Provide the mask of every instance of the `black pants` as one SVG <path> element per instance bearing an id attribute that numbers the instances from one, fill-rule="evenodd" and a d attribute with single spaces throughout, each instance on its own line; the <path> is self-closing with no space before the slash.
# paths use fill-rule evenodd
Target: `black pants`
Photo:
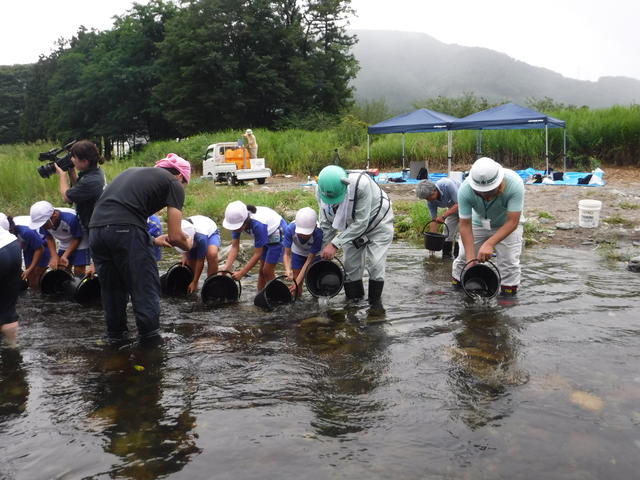
<path id="1" fill-rule="evenodd" d="M 145 338 L 159 334 L 159 323 L 160 307 L 159 303 L 160 281 L 151 238 L 146 230 L 132 225 L 111 225 L 90 229 L 90 246 L 93 258 L 100 281 L 102 302 L 109 337 L 118 338 L 128 330 L 127 326 L 126 307 L 130 294 L 139 337 Z"/>
<path id="2" fill-rule="evenodd" d="M 16 312 L 16 307 L 17 299 L 21 290 L 21 272 L 22 262 L 21 249 L 18 241 L 16 240 L 0 249 L 0 325 L 12 323 L 18 320 L 18 316 Z"/>

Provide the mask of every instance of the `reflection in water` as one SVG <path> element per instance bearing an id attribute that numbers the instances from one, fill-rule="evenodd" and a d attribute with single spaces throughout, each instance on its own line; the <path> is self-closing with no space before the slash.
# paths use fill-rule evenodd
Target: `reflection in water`
<path id="1" fill-rule="evenodd" d="M 312 393 L 311 408 L 316 417 L 311 424 L 319 435 L 331 437 L 343 437 L 348 434 L 362 431 L 377 424 L 383 416 L 384 403 L 376 400 L 372 393 L 381 383 L 389 361 L 386 347 L 388 340 L 382 326 L 376 325 L 363 326 L 357 319 L 359 315 L 357 309 L 352 308 L 345 311 L 329 311 L 329 317 L 334 323 L 327 325 L 320 323 L 308 323 L 299 328 L 297 343 L 314 365 L 309 388 Z"/>
<path id="2" fill-rule="evenodd" d="M 507 401 L 502 401 L 502 409 L 491 403 L 508 398 L 513 387 L 527 383 L 527 375 L 518 365 L 518 340 L 514 335 L 508 317 L 489 307 L 477 307 L 461 313 L 461 328 L 454 335 L 456 346 L 451 348 L 450 384 L 457 397 L 458 407 L 454 411 L 470 428 L 475 429 L 511 414 L 511 404 Z"/>
<path id="3" fill-rule="evenodd" d="M 110 474 L 119 478 L 143 479 L 152 478 L 178 471 L 187 463 L 192 455 L 200 453 L 193 430 L 196 418 L 186 409 L 175 413 L 162 402 L 162 391 L 163 371 L 166 367 L 166 354 L 163 348 L 117 351 L 107 350 L 96 356 L 94 368 L 99 374 L 91 381 L 94 391 L 89 394 L 89 399 L 93 404 L 93 409 L 88 418 L 91 430 L 102 432 L 109 440 L 105 445 L 105 451 L 116 455 L 122 459 L 122 463 L 113 467 Z"/>
<path id="4" fill-rule="evenodd" d="M 4 348 L 0 347 L 0 426 L 7 416 L 22 414 L 25 411 L 29 394 L 29 385 L 22 364 L 22 357 L 19 350 L 15 348 Z"/>

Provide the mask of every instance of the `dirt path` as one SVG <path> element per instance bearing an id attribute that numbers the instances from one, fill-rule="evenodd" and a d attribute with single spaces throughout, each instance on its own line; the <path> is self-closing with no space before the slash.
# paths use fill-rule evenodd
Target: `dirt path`
<path id="1" fill-rule="evenodd" d="M 604 187 L 559 186 L 551 185 L 526 185 L 525 202 L 525 215 L 528 220 L 538 220 L 542 231 L 535 236 L 540 243 L 562 246 L 592 248 L 594 243 L 615 241 L 620 249 L 632 246 L 640 246 L 640 168 L 603 167 L 606 183 Z M 578 202 L 583 199 L 595 199 L 603 202 L 600 226 L 594 229 L 578 228 Z M 390 194 L 393 201 L 403 200 L 408 201 L 416 201 L 414 184 L 386 184 L 381 186 Z M 276 176 L 268 181 L 268 185 L 251 187 L 256 189 L 263 188 L 277 190 L 299 188 L 306 179 L 299 177 Z M 568 230 L 556 229 L 557 223 L 574 223 L 576 227 Z"/>

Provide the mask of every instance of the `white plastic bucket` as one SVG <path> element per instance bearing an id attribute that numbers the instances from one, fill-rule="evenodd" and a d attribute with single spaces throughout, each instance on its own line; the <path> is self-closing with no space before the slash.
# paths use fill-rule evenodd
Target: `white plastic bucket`
<path id="1" fill-rule="evenodd" d="M 456 181 L 461 184 L 463 181 L 463 172 L 461 171 L 451 171 L 449 174 L 449 178 Z"/>
<path id="2" fill-rule="evenodd" d="M 579 226 L 583 228 L 595 228 L 599 226 L 600 213 L 602 205 L 602 202 L 597 200 L 589 200 L 585 199 L 578 202 L 579 212 Z"/>

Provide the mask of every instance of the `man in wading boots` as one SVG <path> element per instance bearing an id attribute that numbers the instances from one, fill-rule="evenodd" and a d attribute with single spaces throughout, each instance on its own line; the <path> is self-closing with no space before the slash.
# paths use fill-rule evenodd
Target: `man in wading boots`
<path id="1" fill-rule="evenodd" d="M 458 181 L 446 177 L 439 180 L 435 183 L 429 180 L 421 180 L 416 187 L 416 196 L 427 201 L 428 207 L 433 221 L 429 225 L 431 232 L 437 232 L 438 225 L 443 223 L 447 226 L 448 235 L 444 243 L 442 250 L 442 258 L 452 258 L 452 249 L 453 251 L 453 256 L 457 256 L 459 252 L 459 247 L 456 242 L 454 250 L 454 242 L 457 236 L 459 219 L 458 214 L 458 192 L 460 185 Z M 442 215 L 438 216 L 437 213 L 438 207 L 447 209 Z"/>
<path id="2" fill-rule="evenodd" d="M 495 251 L 497 267 L 501 276 L 501 295 L 515 295 L 521 278 L 520 256 L 522 248 L 524 218 L 522 214 L 524 203 L 524 184 L 522 178 L 512 170 L 506 169 L 490 158 L 484 157 L 479 159 L 473 164 L 468 176 L 462 184 L 458 193 L 461 247 L 459 254 L 453 263 L 452 272 L 454 286 L 460 285 L 460 277 L 465 264 L 474 260 L 484 262 L 490 259 Z"/>
<path id="3" fill-rule="evenodd" d="M 347 172 L 341 166 L 330 165 L 322 169 L 318 177 L 318 187 L 317 192 L 320 214 L 320 224 L 324 237 L 324 247 L 321 253 L 322 258 L 329 260 L 333 258 L 341 247 L 344 252 L 344 265 L 346 277 L 344 288 L 347 299 L 356 300 L 364 297 L 363 275 L 366 261 L 369 278 L 368 295 L 370 304 L 381 308 L 381 297 L 384 285 L 384 277 L 387 251 L 393 239 L 393 212 L 391 202 L 387 194 L 364 172 Z"/>

